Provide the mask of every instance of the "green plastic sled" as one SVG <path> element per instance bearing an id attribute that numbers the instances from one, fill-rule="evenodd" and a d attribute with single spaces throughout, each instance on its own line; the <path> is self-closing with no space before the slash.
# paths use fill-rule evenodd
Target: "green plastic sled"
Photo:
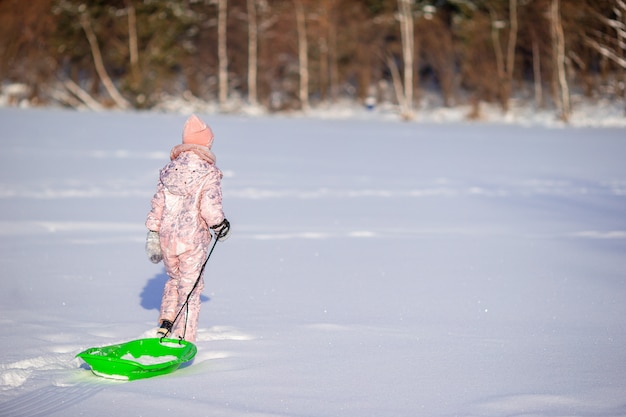
<path id="1" fill-rule="evenodd" d="M 126 343 L 88 349 L 76 355 L 82 359 L 90 366 L 93 373 L 102 377 L 126 381 L 157 376 L 173 372 L 182 364 L 191 360 L 195 356 L 197 349 L 193 343 L 182 340 L 163 338 L 148 338 L 134 340 Z"/>

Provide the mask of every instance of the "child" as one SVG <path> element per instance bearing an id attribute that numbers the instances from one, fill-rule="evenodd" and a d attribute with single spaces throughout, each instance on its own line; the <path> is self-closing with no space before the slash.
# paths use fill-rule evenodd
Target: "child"
<path id="1" fill-rule="evenodd" d="M 222 211 L 221 172 L 215 165 L 216 158 L 210 148 L 214 137 L 212 130 L 196 116 L 192 114 L 184 125 L 182 143 L 171 149 L 171 162 L 161 169 L 156 192 L 151 201 L 151 210 L 147 216 L 146 225 L 149 230 L 146 241 L 146 252 L 153 263 L 163 262 L 169 278 L 165 285 L 160 309 L 158 337 L 182 338 L 195 342 L 200 308 L 200 298 L 204 285 L 203 278 L 199 278 L 202 268 L 207 256 L 212 230 L 218 241 L 225 240 L 231 226 Z M 198 283 L 189 299 L 188 306 L 184 305 L 198 278 Z"/>

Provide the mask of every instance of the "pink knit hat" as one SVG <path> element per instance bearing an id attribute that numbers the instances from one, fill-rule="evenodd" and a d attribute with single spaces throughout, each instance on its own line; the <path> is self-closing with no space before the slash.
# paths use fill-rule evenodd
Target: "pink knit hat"
<path id="1" fill-rule="evenodd" d="M 210 127 L 206 125 L 203 121 L 194 114 L 188 118 L 184 125 L 182 142 L 185 144 L 194 144 L 204 146 L 210 148 L 214 139 L 214 135 Z"/>

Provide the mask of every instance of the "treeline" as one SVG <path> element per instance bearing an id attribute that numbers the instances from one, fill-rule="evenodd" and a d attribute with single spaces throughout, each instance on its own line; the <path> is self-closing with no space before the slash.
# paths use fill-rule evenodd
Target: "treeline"
<path id="1" fill-rule="evenodd" d="M 475 116 L 480 116 L 480 102 L 496 102 L 507 112 L 512 98 L 533 99 L 538 107 L 551 106 L 567 121 L 571 108 L 569 96 L 574 90 L 589 97 L 624 98 L 626 78 L 626 0 L 158 0 L 0 0 L 0 80 L 5 88 L 21 84 L 24 88 L 14 90 L 34 103 L 61 102 L 69 106 L 136 108 L 151 108 L 169 96 L 181 96 L 217 103 L 223 111 L 231 111 L 240 103 L 263 106 L 269 110 L 301 109 L 346 97 L 364 102 L 397 102 L 404 118 L 411 118 L 425 93 L 435 93 L 445 107 L 472 102 Z"/>

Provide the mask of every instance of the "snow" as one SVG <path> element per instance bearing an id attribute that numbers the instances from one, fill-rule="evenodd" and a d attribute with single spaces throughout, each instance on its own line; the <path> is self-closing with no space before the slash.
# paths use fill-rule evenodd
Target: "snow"
<path id="1" fill-rule="evenodd" d="M 131 353 L 129 353 L 122 356 L 121 359 L 127 360 L 133 362 L 143 365 L 153 365 L 162 364 L 175 361 L 179 358 L 173 355 L 153 356 L 147 355 L 142 355 L 138 357 L 133 356 Z"/>
<path id="2" fill-rule="evenodd" d="M 56 109 L 4 109 L 0 109 L 0 262 L 3 288 L 0 292 L 0 319 L 5 339 L 0 350 L 0 416 L 316 416 L 446 417 L 451 416 L 626 416 L 626 131 L 623 125 L 595 120 L 595 126 L 542 123 L 399 122 L 365 114 L 348 118 L 201 114 L 217 134 L 214 149 L 223 172 L 224 209 L 234 228 L 231 238 L 218 244 L 208 264 L 195 361 L 169 375 L 130 382 L 108 381 L 93 375 L 76 354 L 84 350 L 153 335 L 165 275 L 162 265 L 151 265 L 144 252 L 145 220 L 159 169 L 167 162 L 169 149 L 178 142 L 186 115 L 169 113 L 75 112 Z"/>

